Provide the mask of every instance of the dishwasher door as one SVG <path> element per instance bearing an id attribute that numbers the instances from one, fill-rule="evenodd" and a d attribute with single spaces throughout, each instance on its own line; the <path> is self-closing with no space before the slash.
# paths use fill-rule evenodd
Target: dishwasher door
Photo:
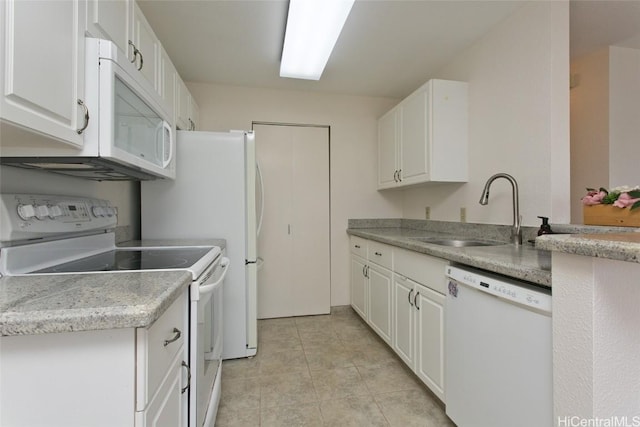
<path id="1" fill-rule="evenodd" d="M 460 427 L 553 427 L 551 302 L 549 293 L 500 276 L 482 275 L 477 272 L 448 266 L 449 279 L 446 305 L 445 348 L 447 357 L 445 371 L 446 414 Z"/>

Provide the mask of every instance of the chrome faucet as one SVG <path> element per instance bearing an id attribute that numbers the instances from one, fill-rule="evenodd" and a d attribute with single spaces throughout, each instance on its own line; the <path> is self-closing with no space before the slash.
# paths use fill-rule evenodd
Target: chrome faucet
<path id="1" fill-rule="evenodd" d="M 511 242 L 516 245 L 522 245 L 521 217 L 519 213 L 519 200 L 518 185 L 514 177 L 505 173 L 497 173 L 489 178 L 485 184 L 479 203 L 482 205 L 487 205 L 489 197 L 489 189 L 494 180 L 498 178 L 505 178 L 511 183 L 512 187 L 513 218 L 513 222 L 511 234 Z"/>

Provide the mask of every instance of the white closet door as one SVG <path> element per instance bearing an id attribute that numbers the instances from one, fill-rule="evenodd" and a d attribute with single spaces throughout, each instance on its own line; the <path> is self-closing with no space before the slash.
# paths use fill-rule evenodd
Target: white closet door
<path id="1" fill-rule="evenodd" d="M 330 313 L 329 184 L 329 141 L 328 128 L 292 126 L 255 125 L 257 156 L 263 170 L 265 186 L 264 193 L 265 207 L 262 231 L 258 243 L 258 255 L 264 259 L 264 264 L 258 275 L 258 318 L 267 318 Z"/>

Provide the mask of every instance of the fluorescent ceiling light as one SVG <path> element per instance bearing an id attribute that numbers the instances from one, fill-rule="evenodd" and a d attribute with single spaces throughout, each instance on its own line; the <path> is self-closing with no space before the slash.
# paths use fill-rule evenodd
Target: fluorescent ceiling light
<path id="1" fill-rule="evenodd" d="M 280 72 L 281 77 L 315 80 L 319 80 L 339 35 L 354 3 L 354 0 L 290 0 Z"/>

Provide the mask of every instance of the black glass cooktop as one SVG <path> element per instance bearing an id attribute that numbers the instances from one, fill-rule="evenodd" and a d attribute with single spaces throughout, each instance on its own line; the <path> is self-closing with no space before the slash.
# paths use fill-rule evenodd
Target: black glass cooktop
<path id="1" fill-rule="evenodd" d="M 118 249 L 105 252 L 95 255 L 32 272 L 33 273 L 64 273 L 110 271 L 134 271 L 190 268 L 212 248 L 168 248 L 166 249 Z"/>

